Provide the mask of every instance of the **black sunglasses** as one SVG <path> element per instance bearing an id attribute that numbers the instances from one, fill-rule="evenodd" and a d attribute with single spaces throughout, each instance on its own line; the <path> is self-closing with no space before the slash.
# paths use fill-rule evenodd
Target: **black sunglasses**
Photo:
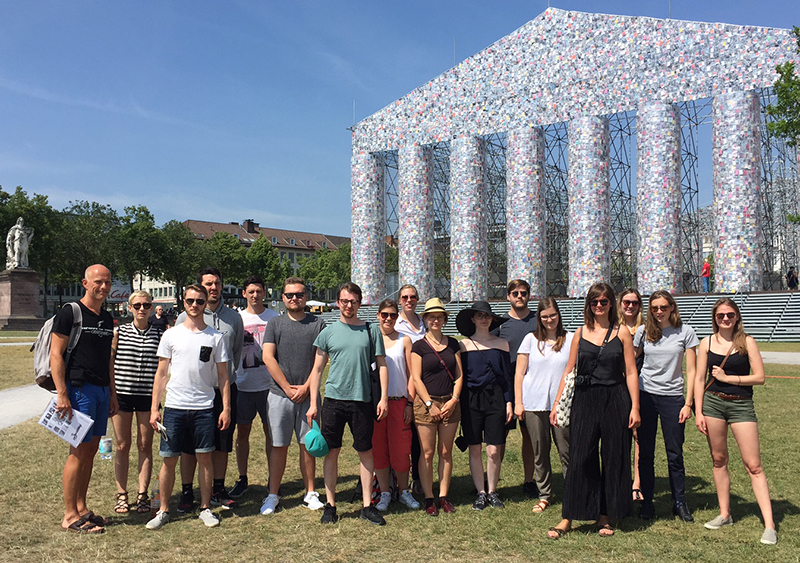
<path id="1" fill-rule="evenodd" d="M 153 303 L 149 303 L 145 302 L 146 303 L 136 303 L 131 305 L 132 308 L 138 311 L 141 308 L 145 308 L 143 309 L 147 310 L 151 309 Z"/>
<path id="2" fill-rule="evenodd" d="M 284 292 L 283 295 L 287 300 L 290 300 L 294 298 L 299 299 L 301 299 L 305 297 L 306 293 L 304 292 Z"/>
<path id="3" fill-rule="evenodd" d="M 201 306 L 206 303 L 206 299 L 202 298 L 184 298 L 185 303 L 190 306 L 194 304 L 198 304 L 196 305 Z"/>

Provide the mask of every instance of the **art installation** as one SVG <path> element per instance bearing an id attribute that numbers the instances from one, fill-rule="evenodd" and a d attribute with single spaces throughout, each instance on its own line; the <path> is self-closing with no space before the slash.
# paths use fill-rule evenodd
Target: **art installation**
<path id="1" fill-rule="evenodd" d="M 653 213 L 657 205 L 664 204 L 657 216 L 649 217 L 655 228 L 644 235 L 640 216 L 638 241 L 629 241 L 627 253 L 638 256 L 638 279 L 643 288 L 681 292 L 681 268 L 688 260 L 674 256 L 681 244 L 680 227 L 676 228 L 675 209 L 681 186 L 675 163 L 682 150 L 676 129 L 682 127 L 672 105 L 713 99 L 715 109 L 730 98 L 773 86 L 776 64 L 798 60 L 791 30 L 650 18 L 581 13 L 550 8 L 534 20 L 353 126 L 352 197 L 353 280 L 364 288 L 367 303 L 383 298 L 385 270 L 382 241 L 386 220 L 381 202 L 381 171 L 369 154 L 451 144 L 450 207 L 451 298 L 469 300 L 486 297 L 488 275 L 484 229 L 474 223 L 482 213 L 479 174 L 482 138 L 499 133 L 506 134 L 508 167 L 505 188 L 537 197 L 535 184 L 520 189 L 521 168 L 530 170 L 531 182 L 538 182 L 538 156 L 534 146 L 530 157 L 520 132 L 569 122 L 570 182 L 570 295 L 579 295 L 590 281 L 608 280 L 608 254 L 601 254 L 614 222 L 599 216 L 583 240 L 572 224 L 587 220 L 587 206 L 575 205 L 572 190 L 603 199 L 609 182 L 594 184 L 590 176 L 601 178 L 609 166 L 608 135 L 598 133 L 596 120 L 625 112 L 638 112 L 638 152 L 641 168 L 665 175 L 663 184 L 638 168 L 639 212 Z M 730 222 L 718 234 L 717 254 L 731 260 L 716 262 L 717 273 L 724 282 L 724 291 L 761 289 L 760 240 L 756 224 Z M 529 223 L 506 231 L 508 275 L 527 275 L 536 285 L 544 277 L 539 234 Z M 712 128 L 723 152 L 747 144 L 750 164 L 760 141 L 752 135 L 762 127 L 758 104 L 754 111 L 732 112 L 721 122 L 715 116 Z M 759 186 L 741 162 L 737 170 L 714 170 L 715 204 L 718 218 L 727 208 L 728 189 L 736 193 L 736 214 L 754 213 L 748 202 L 759 199 Z M 402 256 L 417 249 L 408 245 L 401 249 L 400 264 L 413 262 L 416 270 L 432 269 L 433 256 L 419 259 Z M 592 154 L 592 169 L 577 172 L 572 154 Z M 398 225 L 398 239 L 412 238 L 414 233 L 404 235 L 403 228 L 416 228 L 410 220 Z M 529 208 L 526 220 L 544 221 L 543 214 Z M 414 159 L 404 158 L 400 163 L 399 177 L 405 177 L 404 162 L 414 166 Z M 589 136 L 571 137 L 586 127 L 592 119 Z M 746 273 L 721 271 L 746 264 Z M 740 248 L 733 250 L 727 242 L 741 240 Z M 598 249 L 596 260 L 587 254 L 590 248 Z M 663 248 L 657 251 L 654 243 L 660 238 Z M 510 202 L 506 214 L 513 224 Z"/>

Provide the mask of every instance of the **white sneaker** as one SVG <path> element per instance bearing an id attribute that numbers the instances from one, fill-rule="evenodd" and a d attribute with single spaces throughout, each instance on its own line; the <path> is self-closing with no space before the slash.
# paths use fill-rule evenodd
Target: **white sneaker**
<path id="1" fill-rule="evenodd" d="M 375 506 L 378 511 L 384 512 L 388 511 L 389 505 L 391 501 L 391 492 L 382 492 L 380 498 L 378 502 Z"/>
<path id="2" fill-rule="evenodd" d="M 159 510 L 153 518 L 146 523 L 146 528 L 152 530 L 156 530 L 161 528 L 169 519 L 169 513 Z"/>
<path id="3" fill-rule="evenodd" d="M 416 501 L 412 494 L 410 490 L 405 490 L 400 494 L 399 501 L 400 503 L 411 509 L 417 510 L 421 507 L 420 503 Z"/>
<path id="4" fill-rule="evenodd" d="M 206 527 L 214 527 L 219 526 L 220 522 L 218 518 L 213 514 L 208 507 L 200 512 L 198 518 L 203 522 Z"/>
<path id="5" fill-rule="evenodd" d="M 306 507 L 312 510 L 318 510 L 323 508 L 324 504 L 319 499 L 319 494 L 315 491 L 308 491 L 304 498 L 304 502 Z"/>
<path id="6" fill-rule="evenodd" d="M 280 505 L 279 497 L 275 494 L 271 494 L 265 498 L 261 507 L 260 511 L 262 515 L 266 515 L 273 514 L 277 509 Z"/>

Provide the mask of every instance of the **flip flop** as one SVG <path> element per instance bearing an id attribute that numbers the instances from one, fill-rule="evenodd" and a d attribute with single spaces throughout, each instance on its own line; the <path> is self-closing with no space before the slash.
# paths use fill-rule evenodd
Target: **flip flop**
<path id="1" fill-rule="evenodd" d="M 108 526 L 111 522 L 111 520 L 95 514 L 91 511 L 81 516 L 84 520 L 90 522 L 95 525 L 100 527 L 104 527 Z"/>
<path id="2" fill-rule="evenodd" d="M 643 501 L 644 499 L 641 489 L 637 488 L 633 488 L 632 491 L 633 501 Z"/>
<path id="3" fill-rule="evenodd" d="M 610 524 L 606 524 L 598 527 L 598 535 L 601 537 L 610 537 L 614 535 L 615 531 Z"/>
<path id="4" fill-rule="evenodd" d="M 555 537 L 548 535 L 548 538 L 553 540 L 557 540 L 559 539 L 571 530 L 566 530 L 556 527 L 550 527 L 548 531 L 557 533 Z"/>
<path id="5" fill-rule="evenodd" d="M 80 517 L 79 519 L 73 522 L 67 527 L 61 529 L 65 531 L 84 534 L 101 534 L 105 532 L 104 528 L 95 524 L 84 517 Z"/>

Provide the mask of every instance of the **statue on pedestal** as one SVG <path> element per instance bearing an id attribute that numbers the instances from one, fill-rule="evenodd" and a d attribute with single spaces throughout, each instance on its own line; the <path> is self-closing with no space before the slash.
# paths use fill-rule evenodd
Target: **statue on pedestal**
<path id="1" fill-rule="evenodd" d="M 7 255 L 6 264 L 6 268 L 9 270 L 20 268 L 29 268 L 28 251 L 35 231 L 29 227 L 25 227 L 23 218 L 19 217 L 15 225 L 11 227 L 7 235 L 6 242 Z"/>

